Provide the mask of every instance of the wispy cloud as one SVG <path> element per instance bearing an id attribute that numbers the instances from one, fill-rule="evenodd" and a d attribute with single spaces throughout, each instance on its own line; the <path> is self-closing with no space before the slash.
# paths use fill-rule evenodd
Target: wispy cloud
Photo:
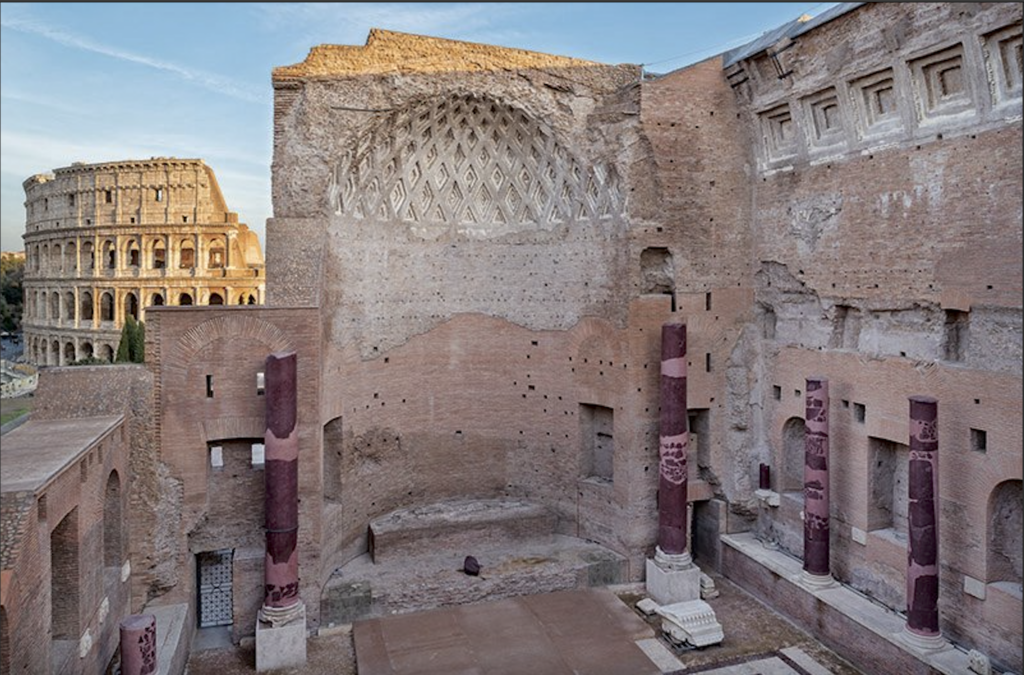
<path id="1" fill-rule="evenodd" d="M 223 76 L 169 62 L 100 43 L 93 40 L 32 19 L 3 16 L 0 20 L 0 26 L 7 29 L 38 36 L 70 48 L 86 51 L 155 69 L 170 74 L 190 83 L 227 96 L 249 102 L 266 102 L 267 94 Z"/>
<path id="2" fill-rule="evenodd" d="M 47 108 L 53 110 L 64 113 L 81 113 L 80 109 L 68 103 L 49 97 L 5 88 L 0 90 L 0 98 L 14 102 Z"/>

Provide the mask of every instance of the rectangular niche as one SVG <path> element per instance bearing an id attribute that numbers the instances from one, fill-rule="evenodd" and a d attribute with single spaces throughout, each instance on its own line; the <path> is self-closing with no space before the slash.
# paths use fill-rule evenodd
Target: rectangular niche
<path id="1" fill-rule="evenodd" d="M 775 161 L 795 156 L 798 149 L 798 132 L 788 104 L 784 104 L 767 111 L 761 112 L 759 116 L 763 137 L 766 158 L 770 161 Z"/>
<path id="2" fill-rule="evenodd" d="M 897 534 L 907 535 L 908 504 L 909 446 L 878 438 L 869 437 L 869 477 L 868 530 L 892 529 Z"/>
<path id="3" fill-rule="evenodd" d="M 893 70 L 889 68 L 859 78 L 849 83 L 850 91 L 859 122 L 861 135 L 865 137 L 886 134 L 898 131 L 903 127 L 897 103 L 897 92 Z"/>
<path id="4" fill-rule="evenodd" d="M 910 66 L 918 118 L 923 121 L 974 111 L 973 96 L 970 87 L 970 81 L 965 62 L 962 44 L 958 44 L 911 61 Z"/>
<path id="5" fill-rule="evenodd" d="M 802 99 L 806 119 L 809 121 L 810 138 L 812 147 L 827 147 L 839 145 L 845 140 L 845 131 L 838 96 L 835 87 L 830 87 Z"/>
<path id="6" fill-rule="evenodd" d="M 986 35 L 984 39 L 986 64 L 994 103 L 1000 105 L 1013 100 L 1020 100 L 1022 96 L 1022 72 L 1024 68 L 1022 52 L 1022 28 L 1020 24 L 1015 24 Z"/>
<path id="7" fill-rule="evenodd" d="M 581 474 L 583 478 L 591 478 L 606 482 L 613 482 L 614 436 L 614 420 L 612 408 L 598 405 L 580 403 L 581 440 Z"/>

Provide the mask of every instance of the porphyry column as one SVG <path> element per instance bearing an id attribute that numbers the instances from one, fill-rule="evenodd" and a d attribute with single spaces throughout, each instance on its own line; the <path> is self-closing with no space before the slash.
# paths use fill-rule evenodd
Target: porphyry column
<path id="1" fill-rule="evenodd" d="M 659 518 L 658 541 L 655 560 L 664 568 L 679 569 L 691 565 L 691 557 L 688 550 L 687 495 L 688 472 L 687 461 L 689 438 L 687 404 L 686 324 L 664 324 L 662 328 L 660 388 L 659 471 Z"/>
<path id="2" fill-rule="evenodd" d="M 824 377 L 810 377 L 805 380 L 806 393 L 805 404 L 804 522 L 804 549 L 803 580 L 812 585 L 831 585 L 833 581 L 830 572 L 830 498 L 828 460 L 829 452 L 829 397 L 828 380 Z"/>
<path id="3" fill-rule="evenodd" d="M 286 624 L 298 616 L 302 608 L 299 593 L 297 536 L 298 530 L 298 453 L 297 404 L 297 357 L 295 352 L 273 353 L 266 358 L 265 372 L 266 429 L 265 434 L 265 521 L 266 526 L 265 597 L 259 619 L 274 626 Z"/>
<path id="4" fill-rule="evenodd" d="M 946 646 L 939 629 L 938 599 L 939 587 L 938 553 L 939 549 L 938 514 L 938 457 L 937 402 L 933 397 L 913 396 L 909 398 L 910 408 L 908 491 L 908 524 L 909 534 L 907 580 L 907 618 L 905 633 L 911 643 L 923 649 L 938 649 Z"/>
<path id="5" fill-rule="evenodd" d="M 125 675 L 147 675 L 157 671 L 156 641 L 156 617 L 151 614 L 135 614 L 127 617 L 120 622 L 120 639 L 121 673 Z"/>
<path id="6" fill-rule="evenodd" d="M 662 618 L 662 630 L 674 640 L 701 647 L 722 642 L 724 634 L 711 606 L 701 598 L 701 571 L 692 561 L 688 543 L 688 454 L 689 438 L 687 402 L 686 327 L 681 322 L 662 325 L 661 340 L 659 459 L 659 519 L 658 540 L 654 558 L 646 561 L 646 589 L 651 599 L 659 605 L 657 612 Z"/>

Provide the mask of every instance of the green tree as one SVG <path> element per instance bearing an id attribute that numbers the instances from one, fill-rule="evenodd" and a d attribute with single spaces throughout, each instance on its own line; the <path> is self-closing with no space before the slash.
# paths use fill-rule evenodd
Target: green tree
<path id="1" fill-rule="evenodd" d="M 115 357 L 115 363 L 143 363 L 145 359 L 145 331 L 144 324 L 135 320 L 130 314 L 123 325 L 121 336 Z"/>
<path id="2" fill-rule="evenodd" d="M 24 274 L 25 260 L 23 256 L 5 253 L 0 259 L 0 321 L 4 330 L 11 331 L 20 330 L 23 312 L 23 289 L 22 282 Z"/>
<path id="3" fill-rule="evenodd" d="M 145 326 L 143 321 L 137 321 L 130 345 L 130 360 L 135 363 L 145 363 Z"/>
<path id="4" fill-rule="evenodd" d="M 134 331 L 135 320 L 131 315 L 127 316 L 122 328 L 121 336 L 114 360 L 115 363 L 124 363 L 131 362 L 130 354 L 132 338 Z"/>

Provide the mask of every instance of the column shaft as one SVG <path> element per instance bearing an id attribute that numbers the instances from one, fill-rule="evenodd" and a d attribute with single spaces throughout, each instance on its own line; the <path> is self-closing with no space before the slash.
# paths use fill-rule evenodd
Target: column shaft
<path id="1" fill-rule="evenodd" d="M 829 450 L 829 428 L 828 417 L 829 401 L 828 380 L 823 377 L 806 378 L 804 496 L 804 569 L 807 573 L 818 576 L 830 575 L 829 557 L 830 551 L 830 498 L 828 460 Z"/>
<path id="2" fill-rule="evenodd" d="M 908 520 L 909 538 L 907 580 L 907 628 L 910 632 L 927 637 L 939 637 L 938 596 L 939 591 L 938 564 L 939 539 L 938 524 L 938 457 L 937 402 L 933 397 L 911 396 L 910 400 L 910 450 L 908 480 Z"/>
<path id="3" fill-rule="evenodd" d="M 120 637 L 121 671 L 122 675 L 147 675 L 157 671 L 156 639 L 156 620 L 154 614 L 137 614 L 128 616 L 120 622 Z"/>
<path id="4" fill-rule="evenodd" d="M 298 524 L 298 446 L 297 413 L 297 358 L 295 352 L 270 354 L 266 359 L 265 372 L 266 422 L 265 443 L 265 518 L 266 525 L 265 608 L 287 608 L 299 602 L 297 534 Z"/>
<path id="5" fill-rule="evenodd" d="M 687 552 L 687 482 L 688 478 L 687 459 L 689 438 L 686 389 L 686 324 L 664 324 L 662 330 L 660 392 L 660 416 L 659 443 L 660 447 L 659 486 L 659 522 L 658 545 L 663 552 L 670 555 L 679 555 Z"/>

